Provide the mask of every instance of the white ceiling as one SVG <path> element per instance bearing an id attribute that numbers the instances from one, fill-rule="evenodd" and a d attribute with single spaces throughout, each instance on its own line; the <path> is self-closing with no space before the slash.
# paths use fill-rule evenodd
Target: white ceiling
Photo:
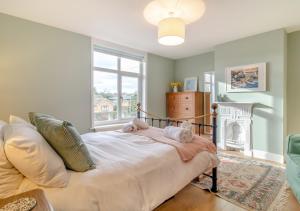
<path id="1" fill-rule="evenodd" d="M 146 22 L 143 16 L 143 10 L 150 0 L 39 0 L 0 0 L 0 12 L 56 27 L 91 36 L 91 37 L 115 43 L 148 52 L 175 59 L 194 55 L 208 51 L 212 49 L 217 45 L 225 42 L 256 34 L 281 28 L 287 28 L 291 30 L 299 29 L 300 21 L 300 0 L 204 0 L 206 4 L 206 11 L 203 17 L 199 20 L 187 26 L 186 42 L 182 46 L 172 47 L 161 46 L 157 42 L 157 31 L 156 27 Z"/>

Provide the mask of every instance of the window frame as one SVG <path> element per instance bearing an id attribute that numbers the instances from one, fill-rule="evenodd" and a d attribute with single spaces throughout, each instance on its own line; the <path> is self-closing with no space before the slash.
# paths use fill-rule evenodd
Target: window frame
<path id="1" fill-rule="evenodd" d="M 125 123 L 133 119 L 131 118 L 122 118 L 122 107 L 121 103 L 122 91 L 122 76 L 137 78 L 138 80 L 138 96 L 137 101 L 142 103 L 145 98 L 144 96 L 145 92 L 145 56 L 136 56 L 128 52 L 129 53 L 113 49 L 101 47 L 95 44 L 92 44 L 91 57 L 91 122 L 92 128 L 102 127 L 102 126 L 118 124 Z M 117 113 L 117 120 L 106 120 L 102 121 L 95 126 L 94 116 L 95 112 L 94 111 L 94 71 L 98 71 L 108 73 L 112 73 L 117 74 L 117 84 L 118 100 L 117 104 L 118 108 Z M 94 51 L 114 56 L 118 57 L 117 58 L 117 70 L 105 68 L 98 67 L 94 66 Z M 139 73 L 130 72 L 122 71 L 121 68 L 121 58 L 133 60 L 138 61 L 140 64 L 139 69 Z"/>
<path id="2" fill-rule="evenodd" d="M 205 85 L 209 84 L 210 86 L 211 99 L 211 103 L 214 103 L 215 101 L 215 93 L 216 95 L 215 90 L 216 87 L 215 82 L 215 71 L 207 71 L 203 73 L 203 88 L 204 92 L 206 92 L 205 87 Z M 210 75 L 210 82 L 206 82 L 205 77 L 207 74 Z M 212 81 L 212 75 L 214 79 L 213 83 Z"/>

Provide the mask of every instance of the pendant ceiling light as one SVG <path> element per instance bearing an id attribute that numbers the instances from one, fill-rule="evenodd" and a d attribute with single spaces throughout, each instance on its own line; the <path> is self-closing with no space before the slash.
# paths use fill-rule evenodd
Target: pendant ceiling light
<path id="1" fill-rule="evenodd" d="M 147 5 L 144 11 L 144 16 L 147 21 L 151 24 L 158 26 L 158 42 L 163 45 L 172 46 L 183 44 L 185 40 L 185 26 L 201 18 L 205 11 L 205 3 L 201 0 L 154 0 Z"/>

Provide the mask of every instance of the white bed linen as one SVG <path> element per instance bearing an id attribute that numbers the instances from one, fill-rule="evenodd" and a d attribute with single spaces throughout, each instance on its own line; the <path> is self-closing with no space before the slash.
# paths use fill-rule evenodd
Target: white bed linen
<path id="1" fill-rule="evenodd" d="M 99 211 L 148 211 L 153 209 L 172 196 L 184 187 L 194 178 L 205 171 L 212 165 L 212 161 L 216 156 L 207 152 L 201 152 L 191 161 L 187 163 L 182 162 L 174 147 L 153 141 L 149 138 L 135 135 L 117 132 L 100 132 L 98 133 L 89 133 L 82 136 L 97 166 L 96 169 L 82 173 L 76 172 L 72 172 L 68 186 L 65 188 L 42 188 L 50 202 L 56 211 Z M 25 178 L 18 192 L 20 192 L 38 187 Z"/>

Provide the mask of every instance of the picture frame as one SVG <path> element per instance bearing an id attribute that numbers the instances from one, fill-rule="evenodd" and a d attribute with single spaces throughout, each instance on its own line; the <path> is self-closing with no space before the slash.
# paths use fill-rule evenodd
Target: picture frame
<path id="1" fill-rule="evenodd" d="M 261 92 L 266 91 L 266 63 L 258 63 L 256 64 L 255 64 L 240 66 L 226 68 L 225 72 L 226 82 L 226 91 L 229 92 Z"/>
<path id="2" fill-rule="evenodd" d="M 189 92 L 196 92 L 198 88 L 198 78 L 196 77 L 188 77 L 190 78 L 185 78 L 184 81 L 184 91 Z"/>

